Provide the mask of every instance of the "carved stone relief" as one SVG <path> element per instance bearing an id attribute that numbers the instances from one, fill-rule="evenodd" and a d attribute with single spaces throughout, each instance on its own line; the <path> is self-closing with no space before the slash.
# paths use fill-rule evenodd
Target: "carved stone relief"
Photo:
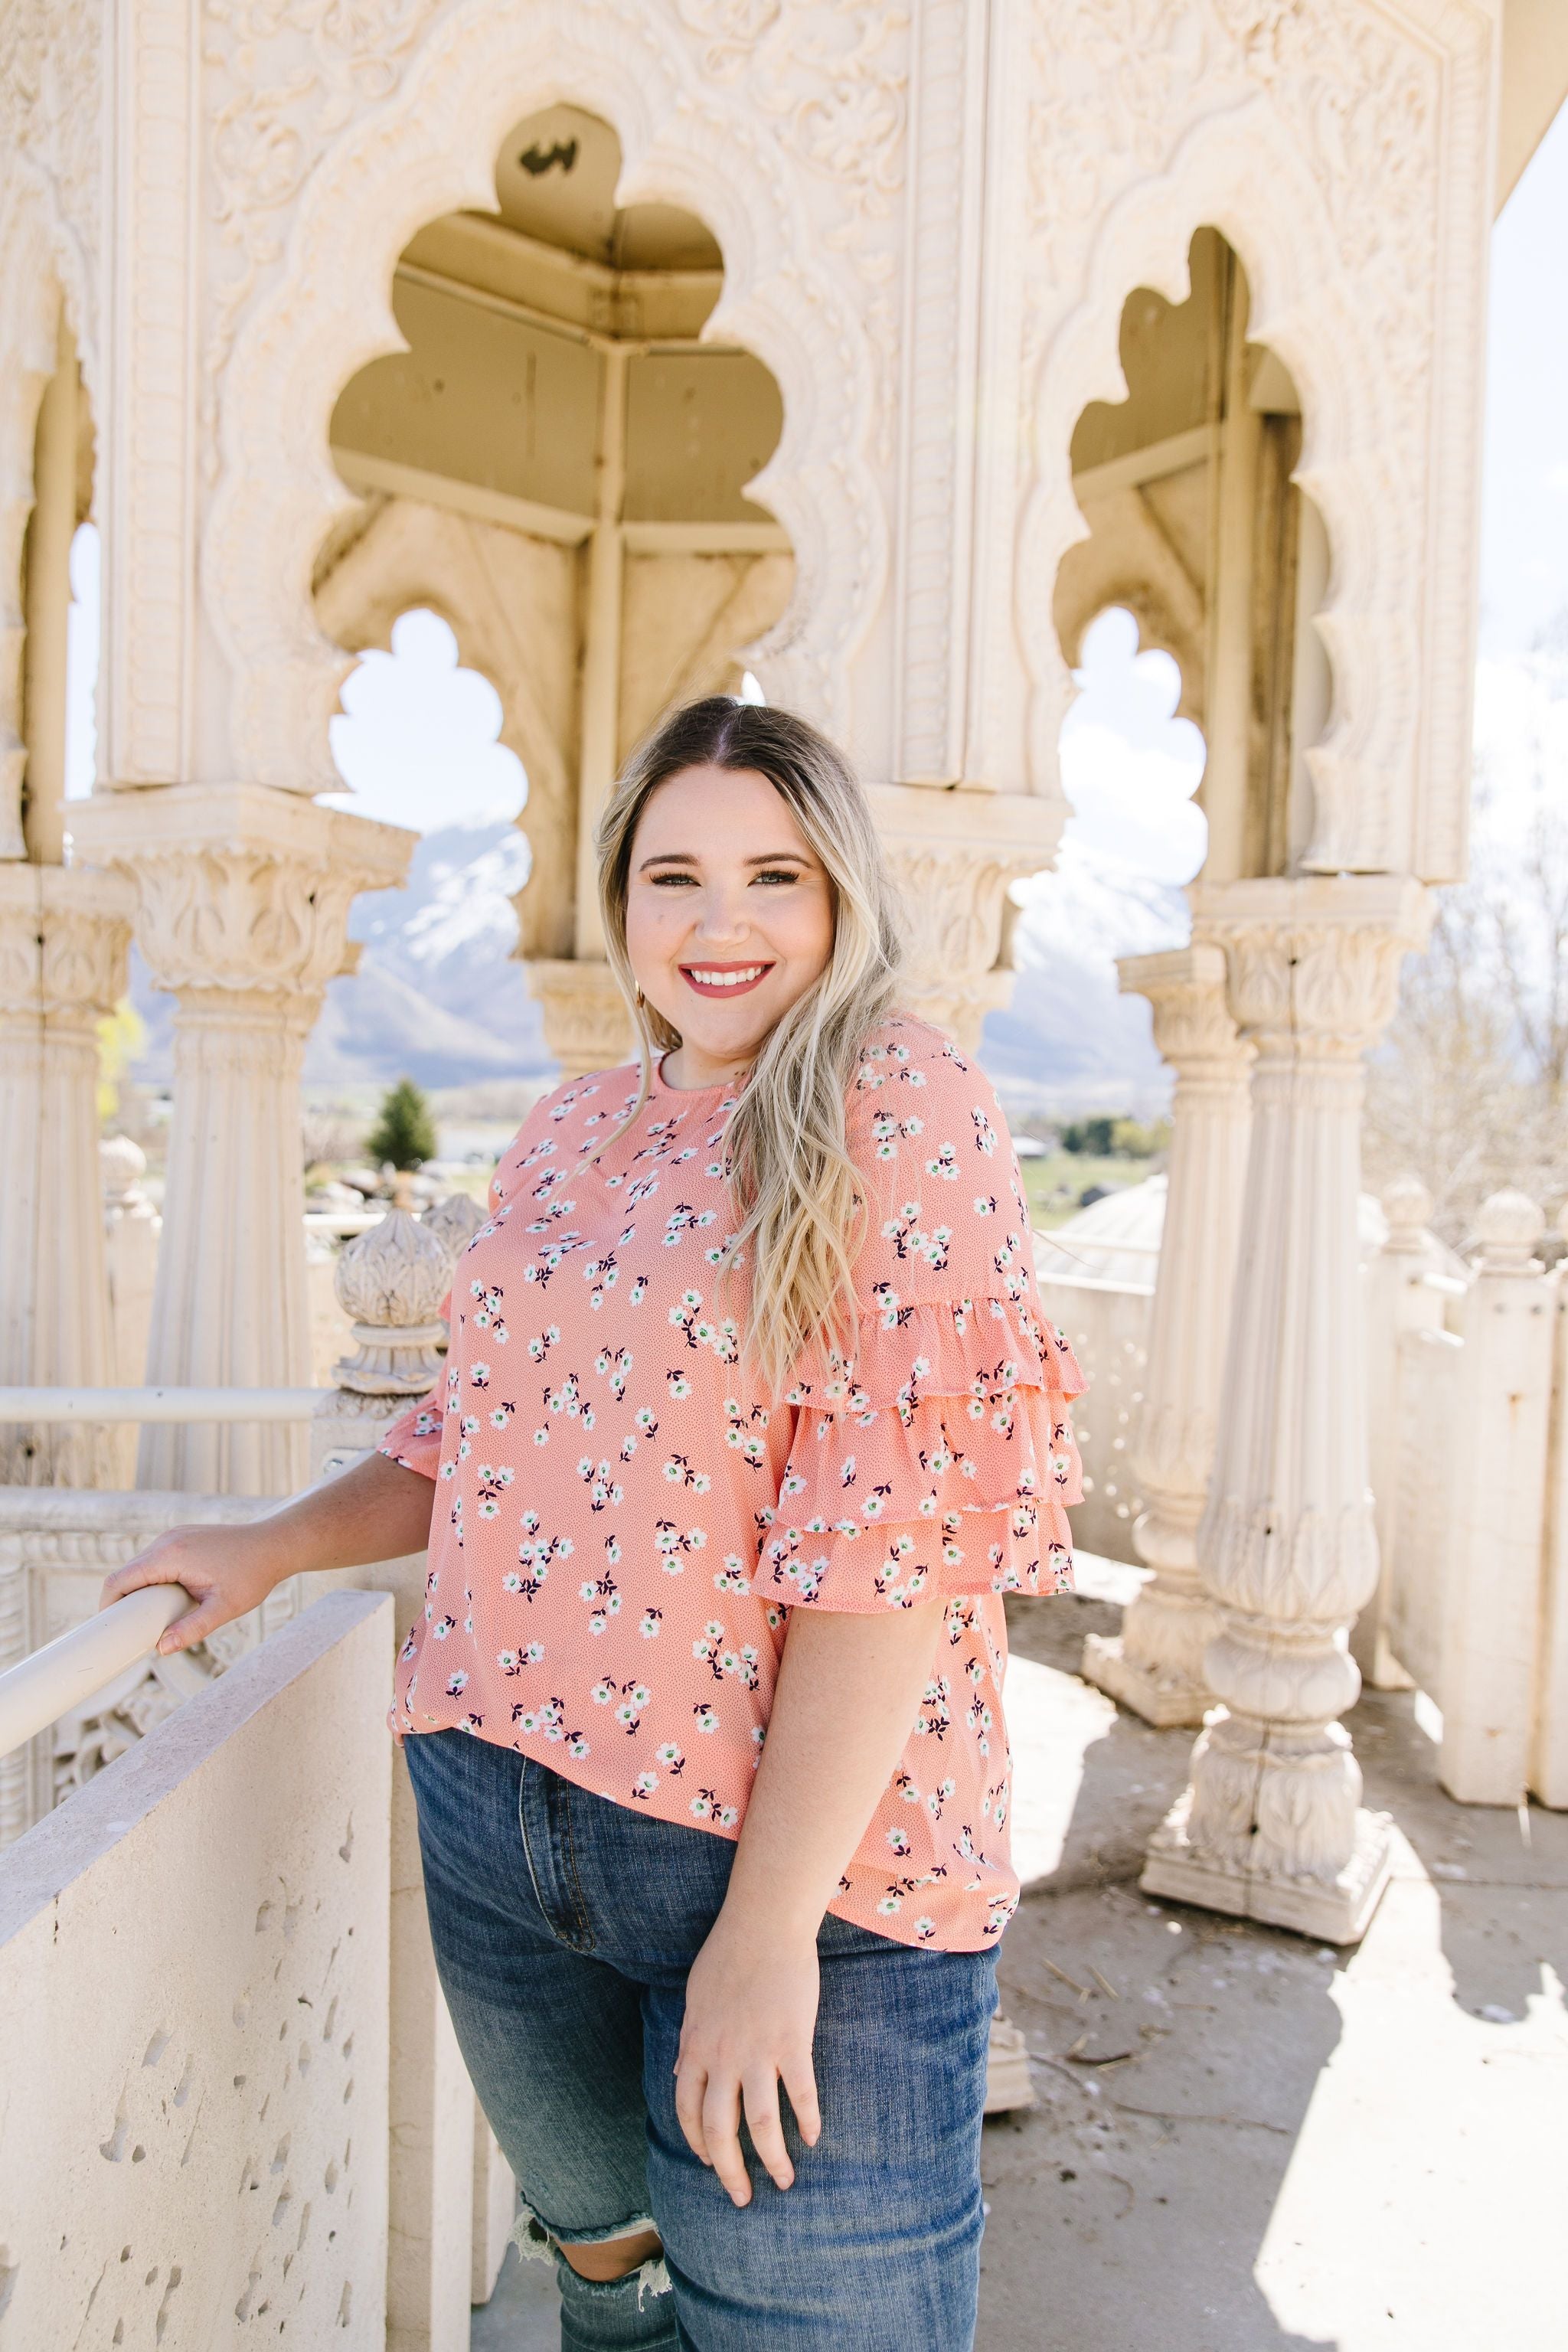
<path id="1" fill-rule="evenodd" d="M 25 254 L 14 225 L 28 195 L 46 226 L 52 269 L 65 287 L 89 383 L 97 385 L 99 359 L 97 305 L 100 207 L 100 138 L 104 13 L 92 0 L 13 0 L 0 16 L 0 249 L 6 257 L 0 280 L 0 304 L 11 290 L 28 299 Z M 15 346 L 5 341 L 8 372 Z"/>
<path id="2" fill-rule="evenodd" d="M 489 206 L 493 154 L 510 124 L 532 108 L 571 95 L 610 119 L 624 145 L 623 202 L 666 200 L 700 215 L 726 254 L 726 290 L 707 331 L 755 352 L 784 391 L 785 434 L 755 491 L 788 530 L 800 566 L 796 596 L 765 647 L 773 691 L 838 731 L 847 726 L 848 665 L 879 604 L 886 567 L 887 511 L 878 476 L 878 433 L 888 435 L 908 26 L 901 12 L 782 5 L 775 11 L 610 0 L 549 0 L 515 13 L 471 1 L 346 8 L 307 0 L 308 39 L 257 4 L 208 12 L 205 54 L 216 197 L 229 242 L 207 332 L 208 372 L 222 374 L 203 564 L 208 615 L 233 675 L 230 771 L 300 790 L 330 789 L 325 728 L 345 666 L 310 613 L 301 571 L 348 499 L 325 468 L 326 425 L 335 394 L 359 364 L 397 343 L 388 299 L 393 262 L 416 227 L 460 205 Z"/>
<path id="3" fill-rule="evenodd" d="M 1334 717 L 1310 758 L 1319 819 L 1308 866 L 1411 866 L 1435 877 L 1459 871 L 1468 782 L 1469 571 L 1453 553 L 1474 541 L 1473 472 L 1458 450 L 1474 443 L 1483 292 L 1489 13 L 1475 5 L 1426 9 L 1435 38 L 1416 37 L 1373 0 L 1331 7 L 1311 0 L 1204 0 L 1176 10 L 1141 0 L 1066 0 L 1035 15 L 1026 396 L 1035 477 L 1020 535 L 1020 623 L 1035 688 L 1030 733 L 1037 771 L 1050 760 L 1071 688 L 1049 621 L 1056 565 L 1085 527 L 1072 499 L 1066 457 L 1073 424 L 1089 400 L 1122 396 L 1116 341 L 1121 301 L 1139 284 L 1181 299 L 1189 236 L 1204 222 L 1218 226 L 1240 253 L 1254 296 L 1251 334 L 1278 351 L 1302 394 L 1305 439 L 1296 478 L 1322 513 L 1334 551 L 1334 590 L 1318 624 L 1334 667 Z M 1444 583 L 1435 601 L 1423 584 L 1434 568 Z M 1441 699 L 1446 734 L 1432 724 L 1432 698 Z"/>

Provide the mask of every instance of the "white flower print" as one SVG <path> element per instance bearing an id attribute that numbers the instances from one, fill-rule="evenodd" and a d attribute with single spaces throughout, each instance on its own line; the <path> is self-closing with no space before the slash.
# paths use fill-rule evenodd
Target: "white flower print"
<path id="1" fill-rule="evenodd" d="M 476 1279 L 469 1282 L 469 1295 L 476 1303 L 470 1318 L 475 1328 L 489 1332 L 497 1346 L 506 1346 L 509 1335 L 503 1316 L 503 1293 L 498 1286 L 488 1286 Z"/>
<path id="2" fill-rule="evenodd" d="M 591 1456 L 580 1457 L 576 1466 L 577 1475 L 590 1489 L 590 1508 L 595 1514 L 619 1504 L 624 1500 L 624 1486 L 613 1477 L 609 1462 L 602 1459 L 596 1465 Z"/>
<path id="3" fill-rule="evenodd" d="M 660 1564 L 668 1574 L 674 1576 L 683 1573 L 686 1556 L 702 1549 L 706 1540 L 705 1531 L 697 1526 L 681 1534 L 674 1522 L 659 1519 L 655 1525 L 655 1546 L 660 1557 Z"/>
<path id="4" fill-rule="evenodd" d="M 460 1269 L 438 1396 L 409 1405 L 385 1451 L 444 1482 L 433 1526 L 430 1592 L 400 1655 L 395 1720 L 409 1732 L 457 1727 L 557 1762 L 606 1800 L 733 1838 L 764 1746 L 767 1696 L 794 1608 L 895 1607 L 942 1592 L 942 1636 L 913 1732 L 832 1906 L 904 1942 L 970 1950 L 994 1941 L 1016 1898 L 1005 1849 L 1008 1797 L 1000 1690 L 1006 1649 L 998 1592 L 1059 1588 L 1071 1570 L 1063 1503 L 1076 1495 L 1079 1466 L 1064 1402 L 1077 1383 L 1069 1349 L 1040 1313 L 1017 1163 L 990 1089 L 930 1028 L 899 1014 L 867 1041 L 847 1129 L 868 1208 L 855 1275 L 858 1335 L 852 1349 L 814 1343 L 786 1382 L 788 1423 L 742 1355 L 744 1254 L 734 1244 L 724 1105 L 695 1107 L 658 1087 L 639 1110 L 635 1072 L 558 1088 L 500 1160 L 481 1240 Z M 633 1345 L 632 1308 L 646 1306 L 664 1346 Z M 536 1389 L 506 1377 L 520 1357 Z"/>
<path id="5" fill-rule="evenodd" d="M 767 1428 L 770 1415 L 766 1407 L 754 1403 L 745 1414 L 738 1401 L 731 1397 L 724 1403 L 726 1444 L 739 1452 L 750 1467 L 761 1468 L 766 1461 L 766 1445 L 762 1433 Z"/>

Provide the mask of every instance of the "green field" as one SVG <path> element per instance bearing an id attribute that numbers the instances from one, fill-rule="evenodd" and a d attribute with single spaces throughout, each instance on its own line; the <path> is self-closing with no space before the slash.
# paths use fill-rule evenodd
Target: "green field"
<path id="1" fill-rule="evenodd" d="M 1083 1191 L 1096 1184 L 1109 1191 L 1141 1182 L 1159 1166 L 1159 1160 L 1119 1156 L 1096 1157 L 1058 1151 L 1020 1160 L 1033 1227 L 1046 1231 L 1061 1224 L 1077 1213 Z"/>

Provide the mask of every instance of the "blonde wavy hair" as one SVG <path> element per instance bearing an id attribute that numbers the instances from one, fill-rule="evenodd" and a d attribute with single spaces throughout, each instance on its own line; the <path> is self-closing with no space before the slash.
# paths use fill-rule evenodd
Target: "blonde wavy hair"
<path id="1" fill-rule="evenodd" d="M 776 789 L 829 879 L 834 916 L 833 950 L 823 973 L 784 1014 L 764 1042 L 746 1078 L 727 1130 L 729 1181 L 738 1223 L 730 1248 L 731 1264 L 749 1259 L 752 1278 L 745 1339 L 748 1352 L 772 1387 L 782 1388 L 802 1349 L 816 1339 L 848 1354 L 856 1335 L 853 1266 L 865 1203 L 846 1139 L 846 1106 L 862 1042 L 894 1003 L 901 958 L 898 911 L 865 791 L 845 756 L 807 721 L 784 710 L 714 696 L 676 709 L 635 750 L 606 801 L 596 829 L 600 902 L 608 961 L 631 1010 L 639 1043 L 640 1087 L 628 1126 L 648 1098 L 654 1054 L 679 1046 L 680 1034 L 641 996 L 626 949 L 626 908 L 634 837 L 650 797 L 669 777 L 700 765 L 760 773 Z"/>

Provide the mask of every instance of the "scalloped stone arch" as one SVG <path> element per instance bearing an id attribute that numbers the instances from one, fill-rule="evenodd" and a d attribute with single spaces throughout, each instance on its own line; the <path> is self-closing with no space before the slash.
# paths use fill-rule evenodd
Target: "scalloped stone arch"
<path id="1" fill-rule="evenodd" d="M 1315 798 L 1313 835 L 1303 863 L 1317 869 L 1407 868 L 1417 742 L 1416 537 L 1422 497 L 1390 481 L 1390 455 L 1400 436 L 1321 190 L 1288 120 L 1262 95 L 1187 133 L 1165 171 L 1130 188 L 1109 210 L 1087 257 L 1079 300 L 1048 342 L 1035 384 L 1035 476 L 1020 528 L 1019 627 L 1030 679 L 1029 743 L 1036 773 L 1048 773 L 1073 685 L 1051 616 L 1057 570 L 1067 550 L 1089 533 L 1071 488 L 1069 444 L 1078 419 L 1089 402 L 1126 397 L 1118 344 L 1124 300 L 1140 285 L 1179 303 L 1190 293 L 1188 247 L 1199 226 L 1215 227 L 1238 253 L 1252 291 L 1248 339 L 1269 346 L 1288 368 L 1302 402 L 1303 446 L 1293 478 L 1321 511 L 1332 559 L 1328 599 L 1314 619 L 1332 668 L 1333 705 L 1324 738 L 1307 753 Z M 1257 168 L 1260 152 L 1271 156 L 1267 174 Z"/>
<path id="2" fill-rule="evenodd" d="M 516 622 L 489 563 L 473 560 L 472 535 L 486 529 L 442 509 L 395 499 L 380 510 L 333 566 L 317 590 L 317 610 L 351 665 L 370 648 L 390 651 L 393 627 L 404 614 L 419 606 L 436 613 L 454 633 L 460 666 L 478 672 L 497 690 L 502 706 L 500 741 L 519 757 L 528 779 L 528 803 L 518 822 L 530 839 L 538 889 L 530 904 L 530 917 L 551 926 L 570 913 L 574 860 L 570 833 L 573 796 L 563 740 L 541 700 L 537 663 L 530 663 Z M 569 935 L 563 929 L 553 944 L 564 949 Z"/>
<path id="3" fill-rule="evenodd" d="M 1131 614 L 1138 627 L 1140 651 L 1163 651 L 1174 661 L 1181 679 L 1181 693 L 1173 716 L 1186 718 L 1202 726 L 1202 712 L 1192 688 L 1202 675 L 1203 648 L 1194 645 L 1191 631 L 1182 625 L 1160 593 L 1142 580 L 1128 576 L 1108 566 L 1081 593 L 1073 595 L 1064 611 L 1064 599 L 1057 597 L 1054 620 L 1062 656 L 1069 669 L 1080 667 L 1082 642 L 1089 630 L 1103 614 L 1119 608 Z"/>
<path id="4" fill-rule="evenodd" d="M 303 792 L 333 789 L 326 728 L 350 661 L 320 631 L 310 604 L 311 565 L 336 517 L 354 502 L 330 463 L 327 426 L 338 392 L 370 358 L 403 348 L 389 300 L 395 259 L 416 228 L 457 207 L 493 209 L 492 158 L 513 121 L 555 101 L 585 105 L 609 121 L 623 143 L 622 202 L 660 198 L 698 213 L 721 242 L 726 286 L 707 333 L 742 344 L 771 368 L 784 398 L 781 445 L 754 488 L 791 535 L 798 572 L 790 610 L 750 657 L 765 666 L 771 691 L 838 732 L 848 721 L 847 665 L 877 606 L 887 566 L 886 520 L 868 452 L 875 380 L 864 328 L 764 121 L 732 89 L 704 83 L 679 36 L 605 0 L 553 0 L 512 16 L 489 0 L 471 0 L 435 26 L 395 95 L 344 128 L 299 199 L 279 276 L 240 328 L 226 367 L 220 402 L 218 478 L 201 547 L 205 615 L 230 666 L 229 754 L 236 774 Z"/>
<path id="5" fill-rule="evenodd" d="M 25 856 L 20 813 L 21 781 L 26 761 L 22 707 L 25 615 L 23 604 L 23 550 L 34 500 L 35 446 L 40 404 L 57 362 L 57 327 L 61 301 L 83 352 L 89 351 L 74 245 L 37 189 L 18 177 L 0 199 L 0 252 L 6 259 L 0 279 L 0 348 L 7 356 L 0 375 L 0 858 Z"/>

